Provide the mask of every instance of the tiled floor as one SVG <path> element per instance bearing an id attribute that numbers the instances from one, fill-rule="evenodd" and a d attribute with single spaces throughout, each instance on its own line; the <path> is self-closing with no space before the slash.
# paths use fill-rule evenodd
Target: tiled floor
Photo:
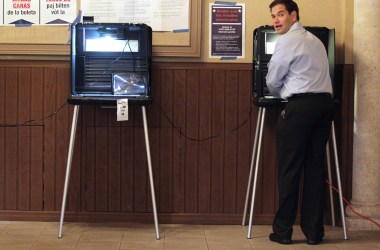
<path id="1" fill-rule="evenodd" d="M 21 249 L 44 249 L 48 250 L 65 249 L 102 249 L 106 250 L 121 249 L 137 249 L 141 250 L 148 249 L 213 249 L 217 250 L 224 249 L 325 249 L 333 250 L 338 249 L 380 249 L 380 231 L 348 231 L 348 240 L 344 240 L 342 228 L 326 226 L 326 235 L 323 243 L 316 246 L 307 245 L 298 225 L 294 229 L 293 238 L 294 244 L 285 246 L 270 242 L 267 235 L 271 232 L 271 226 L 254 225 L 252 231 L 252 239 L 246 239 L 247 227 L 236 225 L 186 225 L 160 224 L 160 240 L 156 240 L 154 225 L 122 223 L 74 223 L 66 222 L 63 227 L 63 237 L 58 240 L 58 222 L 16 222 L 0 221 L 0 249 L 10 250 Z"/>

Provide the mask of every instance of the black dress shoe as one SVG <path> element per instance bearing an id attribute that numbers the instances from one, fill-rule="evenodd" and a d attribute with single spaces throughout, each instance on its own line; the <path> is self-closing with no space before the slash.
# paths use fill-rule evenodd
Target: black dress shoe
<path id="1" fill-rule="evenodd" d="M 322 242 L 323 242 L 323 239 L 317 240 L 307 239 L 307 244 L 310 245 L 317 245 Z"/>
<path id="2" fill-rule="evenodd" d="M 278 234 L 274 233 L 272 233 L 269 235 L 269 239 L 274 242 L 281 244 L 291 244 L 293 243 L 291 239 L 285 238 L 281 238 Z"/>

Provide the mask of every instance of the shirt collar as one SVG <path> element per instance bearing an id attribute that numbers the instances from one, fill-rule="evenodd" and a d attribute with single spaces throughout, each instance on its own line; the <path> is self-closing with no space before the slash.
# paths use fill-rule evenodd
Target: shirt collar
<path id="1" fill-rule="evenodd" d="M 298 21 L 292 25 L 288 32 L 291 31 L 298 30 L 303 28 L 302 24 Z"/>

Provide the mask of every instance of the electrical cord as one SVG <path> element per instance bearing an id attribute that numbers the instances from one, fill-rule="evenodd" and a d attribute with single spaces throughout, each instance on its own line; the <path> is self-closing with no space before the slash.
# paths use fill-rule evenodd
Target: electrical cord
<path id="1" fill-rule="evenodd" d="M 129 51 L 131 54 L 133 58 L 133 62 L 135 62 L 135 60 L 136 60 L 131 47 L 130 44 L 130 40 L 128 39 L 124 45 L 123 49 L 118 57 L 108 64 L 106 68 L 103 73 L 103 75 L 107 73 L 108 73 L 109 68 L 117 61 L 121 59 L 123 56 L 125 52 L 126 47 L 128 46 L 129 50 Z"/>
<path id="2" fill-rule="evenodd" d="M 163 108 L 156 102 L 152 102 L 157 105 L 162 112 L 164 116 L 169 122 L 174 129 L 180 134 L 187 139 L 193 141 L 200 141 L 198 142 L 210 140 L 232 132 L 236 131 L 246 124 L 250 119 L 252 111 L 252 106 L 250 106 L 250 110 L 248 115 L 246 119 L 239 125 L 235 128 L 224 132 L 220 134 L 200 139 L 190 137 L 183 133 L 181 129 L 177 127 L 174 123 L 165 112 Z M 12 124 L 0 124 L 0 127 L 9 127 L 7 128 L 13 127 L 32 126 L 34 125 L 29 125 L 29 123 L 36 122 L 40 122 L 46 119 L 51 117 L 56 114 L 61 110 L 67 105 L 67 102 L 62 105 L 54 112 L 38 120 L 30 120 L 22 123 Z"/>
<path id="3" fill-rule="evenodd" d="M 200 142 L 210 140 L 221 136 L 226 134 L 231 133 L 238 130 L 239 129 L 243 126 L 250 120 L 252 112 L 252 105 L 250 106 L 250 110 L 248 115 L 246 119 L 239 125 L 236 128 L 226 131 L 223 133 L 217 135 L 211 136 L 204 138 L 198 139 L 200 138 L 194 138 L 190 137 L 183 133 L 181 129 L 177 127 L 174 123 L 165 112 L 164 109 L 156 102 L 152 102 L 157 105 L 162 112 L 165 117 L 169 122 L 174 129 L 181 135 L 187 139 L 192 141 L 196 141 Z"/>
<path id="4" fill-rule="evenodd" d="M 30 120 L 22 123 L 12 124 L 0 124 L 0 127 L 7 128 L 15 127 L 30 126 L 42 126 L 40 125 L 31 125 L 28 123 L 36 122 L 40 122 L 46 119 L 51 117 L 56 114 L 61 110 L 67 105 L 67 102 L 66 102 L 57 109 L 57 110 L 50 114 L 38 120 Z"/>
<path id="5" fill-rule="evenodd" d="M 352 212 L 361 217 L 367 220 L 368 220 L 380 228 L 380 224 L 379 223 L 375 221 L 371 218 L 365 215 L 361 214 L 353 209 L 352 205 L 348 202 L 346 198 L 342 196 L 343 199 L 346 203 Z M 326 179 L 326 183 L 331 187 L 338 193 L 340 193 L 341 192 Z"/>

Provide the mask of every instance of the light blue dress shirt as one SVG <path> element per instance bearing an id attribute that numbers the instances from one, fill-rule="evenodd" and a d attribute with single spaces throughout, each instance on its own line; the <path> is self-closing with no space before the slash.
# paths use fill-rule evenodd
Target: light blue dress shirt
<path id="1" fill-rule="evenodd" d="M 266 77 L 266 83 L 272 95 L 279 98 L 286 99 L 294 94 L 305 93 L 332 93 L 332 86 L 329 71 L 329 65 L 326 51 L 322 42 L 315 36 L 311 33 L 305 30 L 300 22 L 295 22 L 286 34 L 280 35 L 276 43 L 274 51 L 268 66 L 268 73 Z"/>

